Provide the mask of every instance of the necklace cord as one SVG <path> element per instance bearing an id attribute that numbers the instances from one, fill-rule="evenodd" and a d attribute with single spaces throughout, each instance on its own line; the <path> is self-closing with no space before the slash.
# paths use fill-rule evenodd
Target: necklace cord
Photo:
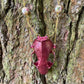
<path id="1" fill-rule="evenodd" d="M 23 0 L 23 5 L 25 8 L 25 0 Z"/>
<path id="2" fill-rule="evenodd" d="M 55 31 L 54 36 L 55 34 L 54 42 L 56 45 L 56 37 L 58 24 L 59 18 L 59 12 L 57 12 L 57 16 L 55 26 Z M 60 3 L 60 1 L 58 0 L 57 1 L 58 6 Z"/>
<path id="3" fill-rule="evenodd" d="M 29 28 L 30 31 L 28 32 L 33 31 L 36 35 L 36 36 L 40 35 L 36 33 L 36 32 L 30 24 L 29 19 L 28 13 L 27 15 L 26 13 L 26 18 L 27 24 L 30 29 Z M 25 5 L 25 0 L 23 0 L 23 5 L 25 8 L 26 3 Z"/>
<path id="4" fill-rule="evenodd" d="M 55 39 L 54 37 L 54 43 L 56 47 L 56 40 L 57 30 L 59 18 L 59 12 L 57 12 L 56 22 L 55 25 L 55 30 L 54 35 Z M 53 63 L 55 63 L 56 55 L 54 55 Z M 58 6 L 60 3 L 60 1 L 58 0 L 57 1 Z M 56 49 L 54 47 L 54 53 L 56 53 Z"/>
<path id="5" fill-rule="evenodd" d="M 54 42 L 56 45 L 56 37 L 58 24 L 58 14 L 60 13 L 57 13 L 57 16 L 55 26 L 55 34 L 54 32 L 55 36 Z"/>
<path id="6" fill-rule="evenodd" d="M 29 17 L 30 16 L 26 15 L 27 24 L 31 31 L 32 30 L 36 35 L 37 37 L 38 35 L 31 25 L 30 26 Z"/>
<path id="7" fill-rule="evenodd" d="M 27 24 L 31 31 L 33 31 L 36 35 L 37 36 L 40 34 L 37 34 L 35 30 L 34 31 L 33 26 L 32 28 L 29 21 L 29 17 L 27 13 L 26 16 Z M 54 34 L 55 35 L 54 42 L 56 45 L 56 37 L 58 24 L 58 17 L 59 13 L 57 13 L 57 16 L 55 26 L 55 31 L 52 35 Z M 25 0 L 23 0 L 23 5 L 25 8 L 26 3 L 25 5 Z M 57 0 L 57 3 L 60 4 L 60 2 L 61 1 Z M 51 36 L 50 34 L 49 38 Z"/>

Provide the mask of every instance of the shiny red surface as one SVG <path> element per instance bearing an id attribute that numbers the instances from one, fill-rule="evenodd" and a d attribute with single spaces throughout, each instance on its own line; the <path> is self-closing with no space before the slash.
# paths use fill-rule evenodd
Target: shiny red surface
<path id="1" fill-rule="evenodd" d="M 53 44 L 51 40 L 49 40 L 47 36 L 42 37 L 38 36 L 34 41 L 32 47 L 33 48 L 38 60 L 38 61 L 33 64 L 37 67 L 37 68 L 40 73 L 41 74 L 45 74 L 49 71 L 47 70 L 50 69 L 53 64 L 54 63 L 49 62 L 48 59 L 49 55 L 52 51 L 52 50 L 55 46 Z"/>

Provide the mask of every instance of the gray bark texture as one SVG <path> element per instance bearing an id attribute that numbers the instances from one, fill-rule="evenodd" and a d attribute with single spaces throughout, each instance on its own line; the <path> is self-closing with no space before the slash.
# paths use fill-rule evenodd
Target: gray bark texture
<path id="1" fill-rule="evenodd" d="M 23 5 L 23 1 L 21 0 L 0 0 L 0 84 L 84 84 L 84 0 L 60 0 L 60 4 L 62 5 L 62 11 L 59 16 L 58 29 L 57 27 L 56 46 L 57 44 L 56 53 L 56 57 L 54 65 L 52 67 L 44 77 L 44 75 L 40 75 L 38 71 L 34 65 L 32 63 L 31 58 L 31 54 L 33 50 L 30 47 L 30 46 L 33 42 L 33 41 L 36 37 L 35 33 L 28 33 L 30 32 L 29 28 L 27 24 L 26 17 L 27 16 L 23 15 L 21 11 L 24 6 Z M 55 39 L 54 35 L 51 34 L 54 33 L 56 16 L 55 7 L 57 4 L 57 0 L 23 0 L 26 2 L 26 6 L 28 6 L 29 3 L 33 5 L 33 9 L 31 12 L 30 19 L 30 23 L 37 33 L 41 35 L 41 36 L 48 35 L 53 35 L 49 38 L 54 42 L 54 37 Z M 52 61 L 53 60 L 53 56 L 51 53 L 48 59 Z M 36 61 L 36 56 L 33 56 L 33 61 Z M 67 33 L 68 31 L 68 35 Z"/>

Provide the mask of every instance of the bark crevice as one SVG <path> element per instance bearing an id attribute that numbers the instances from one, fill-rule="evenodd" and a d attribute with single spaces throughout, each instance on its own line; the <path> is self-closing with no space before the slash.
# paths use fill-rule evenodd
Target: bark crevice
<path id="1" fill-rule="evenodd" d="M 70 4 L 70 0 L 68 0 L 67 10 L 66 13 L 68 14 Z"/>
<path id="2" fill-rule="evenodd" d="M 78 39 L 78 31 L 79 23 L 81 19 L 81 17 L 83 13 L 84 7 L 82 7 L 78 16 L 78 20 L 76 21 L 75 34 L 74 40 L 72 46 L 71 50 L 70 51 L 70 47 L 69 48 L 67 55 L 65 68 L 66 74 L 67 76 L 68 72 L 69 71 L 67 71 L 70 58 L 69 58 L 71 53 L 75 47 L 75 45 Z M 70 23 L 70 28 L 69 29 L 70 33 L 69 37 L 69 47 L 70 45 L 70 42 L 72 33 L 71 29 L 72 31 L 72 20 Z M 66 84 L 66 79 L 64 79 L 63 82 L 63 84 Z"/>
<path id="3" fill-rule="evenodd" d="M 0 19 L 4 19 L 8 12 L 11 6 L 11 0 L 7 0 L 7 1 L 4 6 L 4 7 L 0 12 Z"/>
<path id="4" fill-rule="evenodd" d="M 70 30 L 69 37 L 69 49 L 67 55 L 65 68 L 66 73 L 67 75 L 67 68 L 69 61 L 69 57 L 72 50 L 70 52 L 70 40 L 72 32 L 71 30 L 72 28 L 72 22 L 71 20 L 70 25 L 69 32 Z"/>
<path id="5" fill-rule="evenodd" d="M 42 0 L 38 0 L 37 3 L 37 5 L 38 13 L 37 13 L 40 20 L 41 20 L 42 28 L 39 29 L 39 31 L 40 35 L 44 36 L 46 33 L 46 25 L 44 19 L 44 12 L 43 14 L 44 8 L 43 1 Z"/>
<path id="6" fill-rule="evenodd" d="M 75 40 L 79 39 L 78 38 L 78 30 L 79 24 L 82 14 L 84 10 L 84 7 L 82 7 L 80 11 L 78 19 L 76 24 L 75 31 Z"/>

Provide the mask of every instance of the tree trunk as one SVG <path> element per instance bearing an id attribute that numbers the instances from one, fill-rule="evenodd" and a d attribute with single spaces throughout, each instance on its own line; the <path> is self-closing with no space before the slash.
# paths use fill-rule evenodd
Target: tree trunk
<path id="1" fill-rule="evenodd" d="M 27 2 L 26 3 L 26 5 L 27 7 L 29 3 L 32 4 L 33 4 L 33 9 L 30 16 L 30 24 L 32 25 L 36 32 L 42 36 L 46 35 L 50 35 L 54 32 L 55 26 L 56 14 L 54 10 L 57 3 L 57 0 L 11 0 L 0 0 L 0 74 L 0 82 L 2 82 L 5 84 L 84 84 L 84 38 L 84 1 L 82 0 L 60 0 L 60 4 L 62 5 L 62 11 L 59 16 L 59 20 L 58 25 L 56 43 L 57 46 L 56 51 L 56 57 L 54 65 L 52 67 L 44 77 L 44 75 L 40 75 L 38 71 L 32 63 L 31 58 L 32 48 L 31 50 L 30 46 L 33 42 L 33 41 L 36 37 L 35 33 L 30 33 L 28 25 L 27 26 L 26 16 L 22 14 L 21 10 L 23 6 L 23 1 Z M 49 60 L 51 60 L 52 62 L 53 55 L 50 55 Z M 53 42 L 54 36 L 53 34 L 50 38 Z M 33 61 L 36 61 L 36 56 L 33 56 Z"/>

